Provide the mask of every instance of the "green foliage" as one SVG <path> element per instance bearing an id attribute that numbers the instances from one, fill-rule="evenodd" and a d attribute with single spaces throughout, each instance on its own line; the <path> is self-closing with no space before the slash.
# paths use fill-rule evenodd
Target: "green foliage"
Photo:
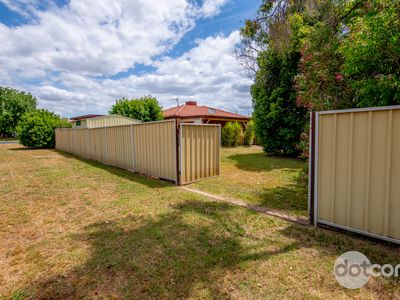
<path id="1" fill-rule="evenodd" d="M 27 147 L 34 148 L 55 148 L 55 129 L 65 127 L 71 127 L 71 124 L 66 120 L 61 118 L 53 113 L 43 109 L 41 109 L 26 114 L 23 116 L 17 128 L 20 143 Z"/>
<path id="2" fill-rule="evenodd" d="M 35 110 L 37 103 L 35 98 L 29 93 L 21 92 L 11 88 L 0 87 L 0 136 L 10 136 L 16 132 L 16 128 L 23 115 L 28 112 Z"/>
<path id="3" fill-rule="evenodd" d="M 110 114 L 120 115 L 144 121 L 145 122 L 163 120 L 162 108 L 159 104 L 156 98 L 149 96 L 146 96 L 136 99 L 129 100 L 125 98 L 116 101 L 116 103 L 111 107 Z"/>
<path id="4" fill-rule="evenodd" d="M 351 1 L 337 2 L 330 0 L 323 0 L 324 7 L 314 12 L 320 18 L 310 28 L 303 45 L 299 76 L 296 77 L 299 103 L 315 110 L 378 106 L 400 104 L 400 1 L 382 0 Z M 331 12 L 328 17 L 324 15 L 327 10 Z"/>
<path id="5" fill-rule="evenodd" d="M 254 83 L 251 88 L 251 92 L 254 111 L 253 115 L 254 125 L 254 130 L 257 141 L 263 145 L 265 151 L 270 154 L 286 156 L 294 156 L 298 154 L 299 150 L 297 146 L 306 120 L 306 108 L 298 107 L 296 101 L 296 92 L 293 85 L 295 77 L 298 73 L 298 64 L 301 56 L 298 45 L 305 34 L 302 29 L 302 17 L 298 14 L 299 8 L 296 2 L 265 0 L 262 5 L 255 20 L 248 21 L 241 32 L 244 45 L 252 48 L 258 44 L 260 50 L 257 54 L 257 70 Z M 293 33 L 288 36 L 288 32 Z"/>
<path id="6" fill-rule="evenodd" d="M 293 81 L 297 71 L 297 66 L 300 54 L 296 53 L 288 54 L 284 56 L 272 51 L 267 51 L 261 55 L 259 60 L 260 70 L 258 71 L 256 81 L 251 89 L 254 109 L 253 117 L 255 128 L 255 132 L 257 139 L 263 146 L 265 151 L 270 154 L 286 156 L 294 156 L 298 154 L 297 144 L 306 122 L 306 109 L 296 106 L 296 94 L 292 87 Z"/>
<path id="7" fill-rule="evenodd" d="M 379 1 L 366 1 L 368 4 L 357 10 L 347 23 L 349 31 L 344 38 L 339 51 L 344 56 L 343 71 L 343 76 L 348 79 L 349 83 L 354 90 L 356 106 L 361 107 L 400 104 L 400 0 L 381 0 Z"/>
<path id="8" fill-rule="evenodd" d="M 346 1 L 324 0 L 263 0 L 256 17 L 247 21 L 241 31 L 242 42 L 238 49 L 237 56 L 244 66 L 255 71 L 254 83 L 251 89 L 254 109 L 254 121 L 256 138 L 263 145 L 266 152 L 281 155 L 296 155 L 306 147 L 307 141 L 301 134 L 307 121 L 306 111 L 400 104 L 400 0 L 352 0 Z M 257 68 L 252 67 L 255 61 Z"/>
<path id="9" fill-rule="evenodd" d="M 242 126 L 237 122 L 227 122 L 223 128 L 222 129 L 221 135 L 222 145 L 226 147 L 236 147 L 242 144 L 243 136 Z"/>
<path id="10" fill-rule="evenodd" d="M 244 132 L 243 141 L 243 145 L 247 146 L 251 146 L 254 142 L 254 128 L 253 121 L 249 121 L 247 124 L 247 126 Z"/>

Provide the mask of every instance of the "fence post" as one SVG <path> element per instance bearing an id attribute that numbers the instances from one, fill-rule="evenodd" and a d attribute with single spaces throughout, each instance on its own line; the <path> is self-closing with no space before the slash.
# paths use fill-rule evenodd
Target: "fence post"
<path id="1" fill-rule="evenodd" d="M 105 156 L 106 154 L 105 160 L 107 164 L 109 164 L 108 151 L 107 133 L 107 127 L 104 127 L 105 141 Z"/>
<path id="2" fill-rule="evenodd" d="M 315 204 L 314 206 L 315 196 L 314 192 L 315 188 L 315 137 L 316 123 L 315 125 L 316 113 L 311 111 L 310 118 L 309 141 L 309 152 L 308 161 L 309 165 L 308 176 L 308 199 L 309 221 L 310 225 L 316 226 L 315 221 Z"/>
<path id="3" fill-rule="evenodd" d="M 175 137 L 176 151 L 176 183 L 177 185 L 181 185 L 181 172 L 180 167 L 181 161 L 180 152 L 181 154 L 180 147 L 180 125 L 176 118 L 175 120 L 175 125 L 176 133 Z"/>
<path id="4" fill-rule="evenodd" d="M 131 123 L 130 130 L 131 135 L 130 133 L 131 147 L 131 151 L 132 167 L 132 172 L 135 172 L 135 158 L 134 147 L 135 143 L 134 142 L 133 125 Z"/>

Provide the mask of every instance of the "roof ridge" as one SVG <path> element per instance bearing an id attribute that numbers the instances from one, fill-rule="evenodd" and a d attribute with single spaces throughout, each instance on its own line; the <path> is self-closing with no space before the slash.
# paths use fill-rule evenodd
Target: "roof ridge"
<path id="1" fill-rule="evenodd" d="M 183 108 L 183 107 L 187 105 L 185 104 L 181 105 L 181 106 L 175 114 L 175 116 L 179 115 L 179 114 Z"/>

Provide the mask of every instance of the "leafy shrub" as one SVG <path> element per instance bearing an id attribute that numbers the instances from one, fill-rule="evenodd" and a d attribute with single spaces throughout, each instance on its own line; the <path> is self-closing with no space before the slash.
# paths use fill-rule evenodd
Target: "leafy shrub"
<path id="1" fill-rule="evenodd" d="M 226 147 L 235 147 L 241 145 L 243 141 L 243 133 L 241 125 L 237 122 L 227 122 L 223 128 L 221 133 L 222 145 Z"/>
<path id="2" fill-rule="evenodd" d="M 251 146 L 254 142 L 254 133 L 253 122 L 251 121 L 247 123 L 247 126 L 244 132 L 243 143 L 243 145 L 247 146 Z"/>
<path id="3" fill-rule="evenodd" d="M 146 122 L 151 121 L 157 121 L 163 119 L 162 108 L 159 104 L 156 98 L 149 96 L 145 96 L 140 98 L 131 100 L 124 98 L 117 100 L 110 110 L 110 114 L 114 114 L 132 118 Z"/>
<path id="4" fill-rule="evenodd" d="M 242 127 L 238 122 L 234 122 L 232 123 L 233 129 L 233 142 L 232 146 L 236 147 L 243 144 L 243 132 Z"/>
<path id="5" fill-rule="evenodd" d="M 20 143 L 27 147 L 34 148 L 55 148 L 55 129 L 63 127 L 71 127 L 71 124 L 66 120 L 61 118 L 53 113 L 43 109 L 41 109 L 26 114 L 23 116 L 17 128 Z"/>
<path id="6" fill-rule="evenodd" d="M 231 122 L 227 122 L 223 128 L 222 127 L 221 135 L 222 145 L 226 147 L 231 147 L 233 143 L 233 126 Z"/>

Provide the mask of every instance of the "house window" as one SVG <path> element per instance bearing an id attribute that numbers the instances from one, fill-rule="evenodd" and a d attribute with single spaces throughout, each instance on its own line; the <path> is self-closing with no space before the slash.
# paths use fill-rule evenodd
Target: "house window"
<path id="1" fill-rule="evenodd" d="M 81 126 L 81 121 L 76 121 L 76 126 Z"/>

